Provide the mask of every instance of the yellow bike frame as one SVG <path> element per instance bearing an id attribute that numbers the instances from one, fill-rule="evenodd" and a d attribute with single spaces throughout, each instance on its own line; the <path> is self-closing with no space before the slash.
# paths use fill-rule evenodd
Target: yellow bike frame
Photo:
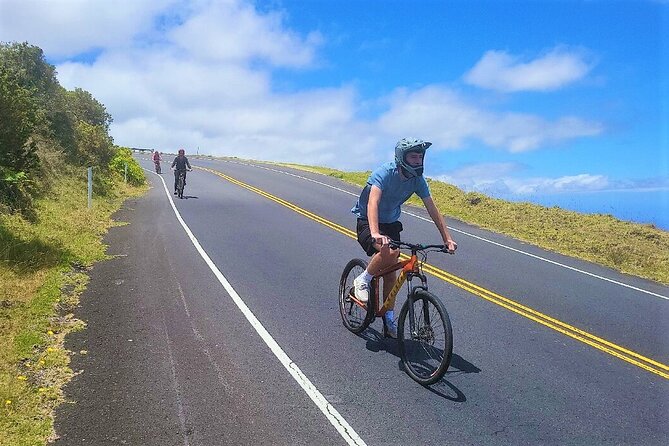
<path id="1" fill-rule="evenodd" d="M 406 280 L 408 273 L 419 273 L 419 267 L 416 255 L 413 255 L 406 260 L 401 261 L 381 271 L 373 277 L 376 307 L 378 307 L 381 301 L 379 296 L 380 290 L 380 278 L 391 272 L 401 269 L 400 273 L 391 290 L 388 296 L 381 307 L 376 310 L 376 316 L 383 316 L 388 310 L 393 308 L 395 304 L 397 294 Z"/>

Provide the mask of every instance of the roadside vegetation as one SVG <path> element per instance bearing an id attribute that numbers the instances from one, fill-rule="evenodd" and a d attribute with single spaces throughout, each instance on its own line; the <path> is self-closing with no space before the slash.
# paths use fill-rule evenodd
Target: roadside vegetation
<path id="1" fill-rule="evenodd" d="M 69 367 L 70 355 L 87 352 L 67 352 L 63 346 L 65 334 L 85 327 L 72 313 L 88 280 L 86 271 L 94 262 L 105 258 L 105 248 L 100 240 L 112 223 L 111 215 L 127 196 L 140 194 L 145 189 L 143 172 L 132 158 L 130 149 L 115 147 L 108 131 L 112 119 L 103 106 L 83 89 L 65 90 L 57 81 L 54 67 L 46 62 L 41 49 L 27 44 L 2 44 L 0 49 L 0 224 L 0 445 L 43 445 L 53 434 L 53 409 L 63 401 L 62 387 L 74 374 Z M 93 206 L 88 209 L 86 169 L 93 165 Z"/>
<path id="2" fill-rule="evenodd" d="M 624 221 L 607 214 L 585 214 L 554 207 L 546 207 L 525 202 L 513 202 L 492 198 L 481 193 L 467 192 L 447 183 L 428 179 L 433 197 L 440 211 L 448 217 L 513 237 L 531 244 L 556 252 L 590 261 L 613 268 L 621 272 L 653 280 L 665 284 L 669 284 L 669 233 L 650 224 L 642 224 Z M 362 187 L 371 172 L 346 172 L 329 168 L 289 164 L 284 165 L 334 177 Z M 414 196 L 408 203 L 422 207 L 421 200 Z"/>

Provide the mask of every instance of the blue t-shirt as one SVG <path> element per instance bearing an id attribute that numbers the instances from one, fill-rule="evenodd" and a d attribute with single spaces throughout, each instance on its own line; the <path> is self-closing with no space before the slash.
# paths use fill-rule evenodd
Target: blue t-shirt
<path id="1" fill-rule="evenodd" d="M 366 186 L 363 190 L 356 204 L 350 211 L 360 218 L 367 219 L 367 208 L 371 186 L 377 186 L 382 192 L 378 210 L 379 223 L 391 223 L 399 220 L 401 213 L 401 205 L 409 199 L 414 192 L 422 199 L 429 197 L 430 193 L 428 185 L 423 176 L 406 179 L 402 179 L 395 162 L 389 162 L 382 165 L 371 173 Z"/>

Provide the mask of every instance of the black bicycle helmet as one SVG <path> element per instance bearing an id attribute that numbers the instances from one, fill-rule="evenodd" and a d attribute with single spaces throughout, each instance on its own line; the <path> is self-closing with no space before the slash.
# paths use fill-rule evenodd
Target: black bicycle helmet
<path id="1" fill-rule="evenodd" d="M 397 166 L 407 178 L 410 178 L 422 176 L 423 172 L 423 165 L 415 167 L 410 165 L 406 162 L 406 153 L 413 152 L 425 153 L 426 149 L 430 147 L 433 143 L 424 141 L 420 139 L 410 138 L 403 138 L 397 142 L 395 149 L 395 161 Z"/>

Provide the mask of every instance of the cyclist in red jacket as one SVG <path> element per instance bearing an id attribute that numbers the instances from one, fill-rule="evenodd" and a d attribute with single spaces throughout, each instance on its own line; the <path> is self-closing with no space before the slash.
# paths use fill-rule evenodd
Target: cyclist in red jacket
<path id="1" fill-rule="evenodd" d="M 161 170 L 160 161 L 162 161 L 162 157 L 159 151 L 158 150 L 154 150 L 153 156 L 153 160 L 155 165 L 155 169 L 157 173 L 161 174 Z"/>

